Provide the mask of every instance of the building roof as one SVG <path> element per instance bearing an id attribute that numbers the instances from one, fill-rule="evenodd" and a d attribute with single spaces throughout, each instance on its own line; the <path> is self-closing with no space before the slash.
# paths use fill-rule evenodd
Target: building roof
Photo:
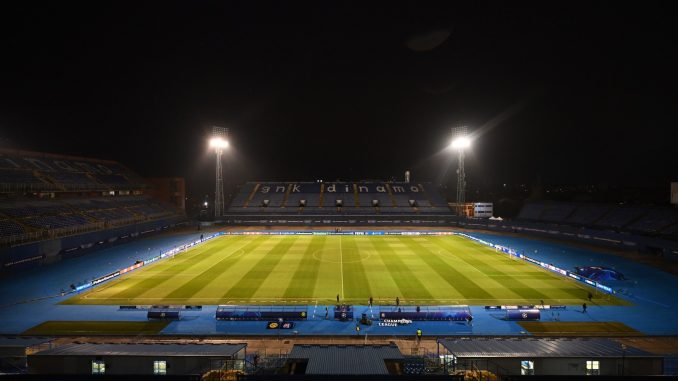
<path id="1" fill-rule="evenodd" d="M 52 340 L 52 338 L 40 337 L 0 337 L 0 347 L 28 347 L 48 342 Z"/>
<path id="2" fill-rule="evenodd" d="M 630 346 L 623 349 L 621 343 L 606 338 L 471 338 L 438 340 L 440 344 L 444 346 L 449 352 L 460 358 L 524 357 L 544 358 L 549 357 L 649 357 L 655 357 L 655 355 Z"/>
<path id="3" fill-rule="evenodd" d="M 164 344 L 160 343 L 118 344 L 99 344 L 91 343 L 79 344 L 68 344 L 36 353 L 34 356 L 141 356 L 192 357 L 200 356 L 221 357 L 230 357 L 245 348 L 247 344 Z"/>
<path id="4" fill-rule="evenodd" d="M 309 359 L 305 374 L 348 375 L 366 375 L 381 374 L 385 375 L 389 374 L 384 359 L 401 359 L 403 356 L 396 345 L 295 345 L 287 358 L 294 359 Z"/>

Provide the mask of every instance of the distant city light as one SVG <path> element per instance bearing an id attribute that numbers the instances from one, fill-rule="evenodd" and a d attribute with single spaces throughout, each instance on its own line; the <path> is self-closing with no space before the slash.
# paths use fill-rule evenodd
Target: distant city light
<path id="1" fill-rule="evenodd" d="M 469 138 L 464 136 L 460 136 L 453 140 L 451 144 L 451 147 L 457 149 L 466 148 L 470 147 L 471 143 L 470 139 Z"/>
<path id="2" fill-rule="evenodd" d="M 217 137 L 216 138 L 212 138 L 209 143 L 210 145 L 210 147 L 217 148 L 227 148 L 229 145 L 228 141 L 223 139 L 224 138 Z"/>

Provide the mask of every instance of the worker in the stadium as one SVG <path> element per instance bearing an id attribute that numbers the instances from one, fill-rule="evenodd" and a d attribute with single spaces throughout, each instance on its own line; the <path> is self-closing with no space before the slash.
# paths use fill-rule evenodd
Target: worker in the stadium
<path id="1" fill-rule="evenodd" d="M 361 329 L 359 324 L 356 324 L 356 329 L 355 327 L 356 333 L 356 335 L 359 335 L 360 333 L 360 329 Z"/>
<path id="2" fill-rule="evenodd" d="M 423 332 L 422 331 L 422 330 L 418 328 L 416 331 L 417 343 L 419 344 L 421 340 Z"/>

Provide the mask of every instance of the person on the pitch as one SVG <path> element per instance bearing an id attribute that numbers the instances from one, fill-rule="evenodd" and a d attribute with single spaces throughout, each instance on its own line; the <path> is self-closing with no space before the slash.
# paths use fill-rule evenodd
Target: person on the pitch
<path id="1" fill-rule="evenodd" d="M 396 297 L 396 306 L 399 307 L 400 301 L 399 297 Z"/>

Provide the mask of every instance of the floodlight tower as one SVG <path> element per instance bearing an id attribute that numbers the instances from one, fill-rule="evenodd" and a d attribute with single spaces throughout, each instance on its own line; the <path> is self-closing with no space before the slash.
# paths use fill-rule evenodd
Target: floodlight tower
<path id="1" fill-rule="evenodd" d="M 211 148 L 214 148 L 216 155 L 216 183 L 214 204 L 215 218 L 223 217 L 224 209 L 223 178 L 222 159 L 223 150 L 229 146 L 228 139 L 228 129 L 220 127 L 213 127 L 212 135 L 209 143 Z"/>
<path id="2" fill-rule="evenodd" d="M 465 151 L 470 145 L 470 140 L 468 136 L 468 130 L 466 126 L 462 126 L 458 127 L 452 128 L 452 138 L 451 147 L 457 150 L 459 155 L 458 158 L 457 182 L 456 199 L 458 215 L 463 215 L 464 211 L 465 195 L 465 191 L 466 185 L 464 163 Z"/>

